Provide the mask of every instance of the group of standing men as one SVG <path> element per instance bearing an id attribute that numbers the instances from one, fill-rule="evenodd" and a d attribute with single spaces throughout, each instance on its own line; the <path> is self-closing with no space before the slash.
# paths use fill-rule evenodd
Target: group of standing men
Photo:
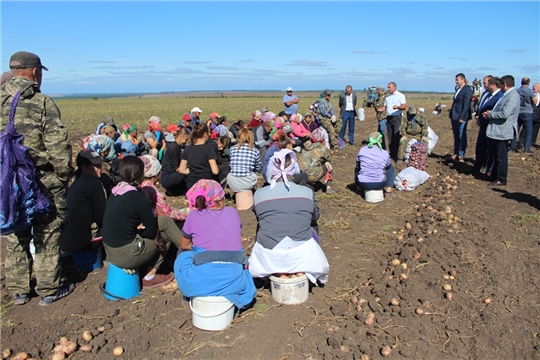
<path id="1" fill-rule="evenodd" d="M 533 134 L 533 113 L 538 103 L 538 96 L 529 87 L 530 79 L 526 78 L 522 79 L 520 88 L 515 88 L 515 78 L 509 74 L 500 78 L 488 75 L 483 78 L 483 83 L 485 90 L 480 99 L 477 110 L 474 116 L 479 129 L 475 152 L 475 162 L 469 173 L 474 174 L 479 174 L 482 168 L 486 167 L 486 176 L 490 181 L 488 186 L 503 186 L 507 185 L 508 165 L 508 153 L 509 149 L 517 152 L 518 146 L 523 146 L 525 153 L 530 153 Z M 471 100 L 473 96 L 472 88 L 468 85 L 464 74 L 460 73 L 455 76 L 456 88 L 453 104 L 449 114 L 452 126 L 454 138 L 454 146 L 452 159 L 463 162 L 467 145 L 466 131 L 468 122 L 473 116 L 470 109 Z M 521 144 L 516 143 L 519 137 Z"/>

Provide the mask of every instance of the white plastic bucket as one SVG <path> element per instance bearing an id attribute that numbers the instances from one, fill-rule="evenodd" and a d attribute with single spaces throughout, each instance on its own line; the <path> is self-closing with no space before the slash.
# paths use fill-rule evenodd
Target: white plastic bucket
<path id="1" fill-rule="evenodd" d="M 365 193 L 365 199 L 367 202 L 374 203 L 380 202 L 384 200 L 384 195 L 383 190 L 365 190 L 364 195 Z"/>
<path id="2" fill-rule="evenodd" d="M 208 297 L 195 297 L 190 300 L 190 307 L 192 311 L 192 321 L 194 326 L 202 330 L 217 331 L 223 330 L 229 326 L 234 316 L 235 310 L 234 304 L 222 296 L 210 296 Z"/>
<path id="3" fill-rule="evenodd" d="M 274 299 L 278 302 L 284 304 L 301 304 L 307 300 L 309 291 L 308 280 L 306 275 L 294 278 L 281 278 L 273 276 L 270 276 L 271 284 L 271 292 Z"/>
<path id="4" fill-rule="evenodd" d="M 254 202 L 252 190 L 247 190 L 249 191 L 245 191 L 237 193 L 236 194 L 236 206 L 237 210 L 248 210 L 252 207 Z"/>
<path id="5" fill-rule="evenodd" d="M 365 113 L 364 108 L 359 108 L 357 111 L 358 118 L 360 121 L 364 121 L 365 119 Z"/>

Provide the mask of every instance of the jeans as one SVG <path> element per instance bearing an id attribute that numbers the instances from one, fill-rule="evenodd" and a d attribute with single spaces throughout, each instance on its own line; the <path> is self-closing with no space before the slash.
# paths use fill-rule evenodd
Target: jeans
<path id="1" fill-rule="evenodd" d="M 350 144 L 354 144 L 354 139 L 355 117 L 355 112 L 353 111 L 345 111 L 342 118 L 343 123 L 339 134 L 339 137 L 344 140 L 345 133 L 346 127 L 347 129 L 347 123 L 349 126 L 349 130 L 348 134 L 349 138 L 349 142 Z"/>
<path id="2" fill-rule="evenodd" d="M 533 113 L 519 113 L 518 122 L 519 144 L 516 144 L 517 136 L 515 133 L 511 144 L 511 150 L 516 151 L 523 146 L 526 152 L 530 150 L 532 139 L 533 117 Z"/>
<path id="3" fill-rule="evenodd" d="M 378 123 L 378 127 L 377 131 L 383 135 L 382 142 L 382 148 L 385 150 L 387 150 L 385 141 L 386 135 L 387 119 L 385 118 L 383 119 L 381 119 Z"/>
<path id="4" fill-rule="evenodd" d="M 458 121 L 451 121 L 452 128 L 453 132 L 454 142 L 454 147 L 453 154 L 461 157 L 465 157 L 465 153 L 467 146 L 467 128 L 468 120 L 461 123 Z"/>

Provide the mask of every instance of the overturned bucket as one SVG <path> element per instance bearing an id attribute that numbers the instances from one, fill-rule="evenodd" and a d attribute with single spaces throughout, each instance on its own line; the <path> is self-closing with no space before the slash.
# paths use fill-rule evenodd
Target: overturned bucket
<path id="1" fill-rule="evenodd" d="M 202 330 L 215 331 L 223 330 L 229 326 L 234 316 L 235 310 L 234 304 L 224 297 L 220 296 L 210 296 L 206 297 L 195 297 L 190 300 L 190 307 L 192 311 L 192 321 L 194 326 Z"/>
<path id="2" fill-rule="evenodd" d="M 364 194 L 366 202 L 375 203 L 380 202 L 384 200 L 384 195 L 383 190 L 365 190 Z"/>
<path id="3" fill-rule="evenodd" d="M 309 287 L 307 276 L 305 275 L 293 278 L 281 278 L 274 276 L 270 276 L 272 297 L 278 302 L 284 304 L 299 304 L 304 302 L 308 299 Z"/>

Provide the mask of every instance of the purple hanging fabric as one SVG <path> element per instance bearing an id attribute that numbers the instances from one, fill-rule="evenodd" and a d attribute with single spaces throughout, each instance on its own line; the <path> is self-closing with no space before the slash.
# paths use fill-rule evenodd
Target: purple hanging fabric
<path id="1" fill-rule="evenodd" d="M 32 219 L 47 215 L 51 209 L 51 203 L 44 192 L 43 186 L 35 176 L 36 168 L 32 158 L 23 144 L 24 136 L 17 132 L 14 125 L 14 118 L 20 95 L 18 91 L 13 98 L 10 110 L 9 121 L 5 130 L 0 132 L 0 217 L 0 230 L 3 235 L 7 235 L 31 226 Z"/>

